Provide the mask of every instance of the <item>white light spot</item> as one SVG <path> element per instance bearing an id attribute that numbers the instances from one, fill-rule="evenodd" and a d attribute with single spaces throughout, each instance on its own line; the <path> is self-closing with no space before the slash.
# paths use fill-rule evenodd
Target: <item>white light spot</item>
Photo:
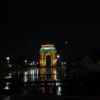
<path id="1" fill-rule="evenodd" d="M 7 60 L 10 60 L 10 57 L 6 57 Z"/>
<path id="2" fill-rule="evenodd" d="M 23 62 L 27 63 L 27 60 L 26 60 Z"/>
<path id="3" fill-rule="evenodd" d="M 58 60 L 60 57 L 60 55 L 57 55 Z"/>
<path id="4" fill-rule="evenodd" d="M 27 82 L 28 81 L 28 77 L 27 74 L 28 76 L 28 71 L 27 71 L 25 72 L 24 73 L 24 82 Z"/>
<path id="5" fill-rule="evenodd" d="M 5 88 L 3 89 L 8 90 L 10 89 L 9 86 L 9 84 L 11 83 L 7 82 Z"/>
<path id="6" fill-rule="evenodd" d="M 24 82 L 27 82 L 28 80 L 27 76 L 24 76 Z"/>
<path id="7" fill-rule="evenodd" d="M 59 86 L 57 91 L 57 95 L 61 95 L 61 87 Z"/>

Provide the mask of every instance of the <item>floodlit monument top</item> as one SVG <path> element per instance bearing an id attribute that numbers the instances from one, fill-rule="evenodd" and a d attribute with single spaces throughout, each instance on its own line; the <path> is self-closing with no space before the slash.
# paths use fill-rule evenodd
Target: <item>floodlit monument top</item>
<path id="1" fill-rule="evenodd" d="M 40 47 L 54 47 L 54 44 L 45 44 Z"/>
<path id="2" fill-rule="evenodd" d="M 56 51 L 55 46 L 54 48 L 54 44 L 45 44 L 41 46 L 40 51 L 41 52 L 45 52 L 54 51 L 52 52 Z"/>

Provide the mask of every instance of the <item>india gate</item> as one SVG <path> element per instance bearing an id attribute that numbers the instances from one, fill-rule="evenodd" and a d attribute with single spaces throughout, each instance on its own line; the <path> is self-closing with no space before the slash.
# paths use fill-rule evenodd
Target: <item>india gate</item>
<path id="1" fill-rule="evenodd" d="M 53 44 L 45 44 L 41 46 L 40 51 L 40 80 L 43 81 L 47 81 L 45 80 L 52 81 L 56 81 L 57 80 L 56 76 L 57 72 L 56 70 L 57 60 L 57 53 L 56 49 Z"/>

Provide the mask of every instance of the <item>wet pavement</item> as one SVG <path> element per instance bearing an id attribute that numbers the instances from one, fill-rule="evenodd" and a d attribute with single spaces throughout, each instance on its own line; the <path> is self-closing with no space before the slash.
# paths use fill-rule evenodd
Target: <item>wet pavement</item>
<path id="1" fill-rule="evenodd" d="M 0 98 L 0 100 L 29 100 L 40 99 L 47 100 L 48 99 L 53 100 L 51 99 L 60 100 L 100 100 L 100 97 L 92 96 L 59 96 L 51 95 L 53 96 L 45 95 L 46 96 L 42 95 L 37 96 L 39 95 L 1 95 Z"/>
<path id="2" fill-rule="evenodd" d="M 33 69 L 29 69 L 27 70 L 26 70 L 18 72 L 18 76 L 15 76 L 10 73 L 12 72 L 7 73 L 9 74 L 4 77 L 1 77 L 0 88 L 0 100 L 33 100 L 34 98 L 38 99 L 43 99 L 45 100 L 49 98 L 54 99 L 54 98 L 59 100 L 61 99 L 65 99 L 67 98 L 68 100 L 72 99 L 83 100 L 89 100 L 89 99 L 93 100 L 99 98 L 100 92 L 97 91 L 100 89 L 99 85 L 99 81 L 96 81 L 96 78 L 93 78 L 94 76 L 97 77 L 97 75 L 100 76 L 99 74 L 96 73 L 96 74 L 91 73 L 89 77 L 89 73 L 85 78 L 85 73 L 84 76 L 84 80 L 76 78 L 76 81 L 73 77 L 69 80 L 65 80 L 61 81 L 59 77 L 58 78 L 59 81 L 46 81 L 42 82 L 37 79 L 39 79 L 38 74 L 38 70 L 34 69 L 36 70 L 35 73 Z M 74 73 L 73 76 L 75 77 Z"/>

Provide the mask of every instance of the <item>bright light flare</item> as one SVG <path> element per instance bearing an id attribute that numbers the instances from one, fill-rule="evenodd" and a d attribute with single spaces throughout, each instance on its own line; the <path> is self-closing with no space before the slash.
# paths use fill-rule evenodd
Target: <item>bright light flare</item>
<path id="1" fill-rule="evenodd" d="M 10 59 L 10 57 L 6 57 L 7 61 L 11 60 Z"/>

